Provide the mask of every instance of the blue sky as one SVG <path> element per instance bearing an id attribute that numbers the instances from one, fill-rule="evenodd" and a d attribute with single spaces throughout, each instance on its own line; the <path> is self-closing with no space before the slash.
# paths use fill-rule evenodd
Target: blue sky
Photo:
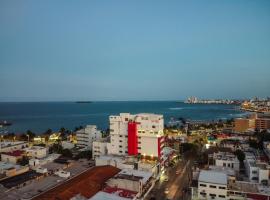
<path id="1" fill-rule="evenodd" d="M 82 100 L 169 100 L 184 99 L 189 96 L 197 96 L 203 98 L 241 98 L 257 96 L 270 96 L 270 1 L 229 0 L 219 1 L 125 1 L 56 1 L 50 0 L 42 1 L 0 0 L 0 101 L 41 101 Z"/>

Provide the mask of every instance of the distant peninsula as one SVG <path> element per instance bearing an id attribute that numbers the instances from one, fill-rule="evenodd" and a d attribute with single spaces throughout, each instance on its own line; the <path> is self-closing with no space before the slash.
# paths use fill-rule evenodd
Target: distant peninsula
<path id="1" fill-rule="evenodd" d="M 88 103 L 92 103 L 92 101 L 77 101 L 74 103 L 81 103 L 79 104 Z"/>

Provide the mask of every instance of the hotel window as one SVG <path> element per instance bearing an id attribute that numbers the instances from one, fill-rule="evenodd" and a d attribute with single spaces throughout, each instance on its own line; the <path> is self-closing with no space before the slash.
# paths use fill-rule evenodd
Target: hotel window
<path id="1" fill-rule="evenodd" d="M 119 144 L 119 148 L 122 148 L 121 144 L 120 146 Z"/>
<path id="2" fill-rule="evenodd" d="M 206 193 L 202 192 L 199 193 L 203 196 L 206 196 Z"/>
<path id="3" fill-rule="evenodd" d="M 141 147 L 137 147 L 137 149 L 141 149 Z"/>
<path id="4" fill-rule="evenodd" d="M 200 184 L 201 187 L 207 187 L 206 184 Z"/>
<path id="5" fill-rule="evenodd" d="M 119 140 L 119 142 L 122 142 L 122 140 Z"/>
<path id="6" fill-rule="evenodd" d="M 219 195 L 220 198 L 225 198 L 225 195 Z"/>
<path id="7" fill-rule="evenodd" d="M 219 189 L 226 189 L 226 187 L 221 187 L 220 185 Z"/>
<path id="8" fill-rule="evenodd" d="M 208 194 L 212 197 L 216 197 L 216 194 L 210 194 L 212 193 Z"/>
<path id="9" fill-rule="evenodd" d="M 119 135 L 119 137 L 122 137 L 122 135 Z"/>
<path id="10" fill-rule="evenodd" d="M 212 185 L 208 186 L 211 188 L 216 188 L 216 186 Z"/>
<path id="11" fill-rule="evenodd" d="M 119 153 L 122 153 L 122 151 L 119 151 Z"/>

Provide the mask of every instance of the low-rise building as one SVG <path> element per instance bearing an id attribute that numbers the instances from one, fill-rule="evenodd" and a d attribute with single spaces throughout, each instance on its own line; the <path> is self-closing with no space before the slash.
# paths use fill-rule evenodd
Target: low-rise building
<path id="1" fill-rule="evenodd" d="M 3 152 L 10 152 L 18 150 L 21 150 L 27 147 L 28 147 L 29 143 L 25 141 L 18 141 L 14 142 L 6 141 L 2 141 L 4 142 L 0 142 L 0 153 Z"/>
<path id="2" fill-rule="evenodd" d="M 107 146 L 109 141 L 108 138 L 102 138 L 96 141 L 93 141 L 92 153 L 92 157 L 94 158 L 98 156 L 105 155 L 109 152 L 108 151 Z"/>
<path id="3" fill-rule="evenodd" d="M 37 146 L 34 146 L 24 149 L 25 151 L 27 156 L 31 158 L 43 158 L 47 156 L 47 148 L 45 147 Z"/>
<path id="4" fill-rule="evenodd" d="M 0 165 L 0 174 L 4 175 L 6 177 L 11 177 L 28 171 L 29 169 L 29 167 L 27 166 L 22 166 L 15 164 L 3 162 L 1 160 Z"/>
<path id="5" fill-rule="evenodd" d="M 233 153 L 223 152 L 217 152 L 219 153 L 214 153 L 213 157 L 215 165 L 218 166 L 230 168 L 235 169 L 233 170 L 239 171 L 240 163 L 236 155 L 232 154 Z"/>
<path id="6" fill-rule="evenodd" d="M 228 184 L 227 176 L 225 173 L 219 172 L 210 171 L 202 170 L 199 175 L 198 184 L 198 198 L 201 199 L 211 199 L 222 200 L 227 199 L 227 182 Z"/>
<path id="7" fill-rule="evenodd" d="M 1 161 L 4 162 L 15 164 L 17 164 L 17 162 L 21 159 L 22 159 L 25 154 L 25 152 L 20 150 L 14 150 L 16 151 L 8 152 L 3 152 L 1 155 Z"/>

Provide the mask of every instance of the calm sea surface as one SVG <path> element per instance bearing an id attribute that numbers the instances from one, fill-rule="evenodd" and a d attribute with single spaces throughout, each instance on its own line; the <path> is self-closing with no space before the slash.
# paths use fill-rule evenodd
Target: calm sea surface
<path id="1" fill-rule="evenodd" d="M 118 114 L 121 112 L 138 113 L 150 113 L 163 114 L 165 119 L 165 124 L 172 118 L 177 118 L 182 117 L 195 120 L 211 120 L 224 119 L 243 116 L 245 113 L 237 109 L 237 107 L 233 105 L 213 105 L 191 104 L 185 104 L 180 102 L 168 101 L 148 101 L 146 102 L 103 102 L 83 103 L 83 104 L 71 102 L 52 102 L 30 103 L 0 103 L 0 121 L 6 120 L 13 123 L 8 129 L 9 132 L 23 132 L 29 129 L 37 133 L 41 133 L 50 128 L 56 131 L 60 128 L 64 127 L 70 130 L 77 126 L 91 124 L 95 124 L 101 129 L 106 129 L 109 123 L 108 119 L 109 115 Z"/>

